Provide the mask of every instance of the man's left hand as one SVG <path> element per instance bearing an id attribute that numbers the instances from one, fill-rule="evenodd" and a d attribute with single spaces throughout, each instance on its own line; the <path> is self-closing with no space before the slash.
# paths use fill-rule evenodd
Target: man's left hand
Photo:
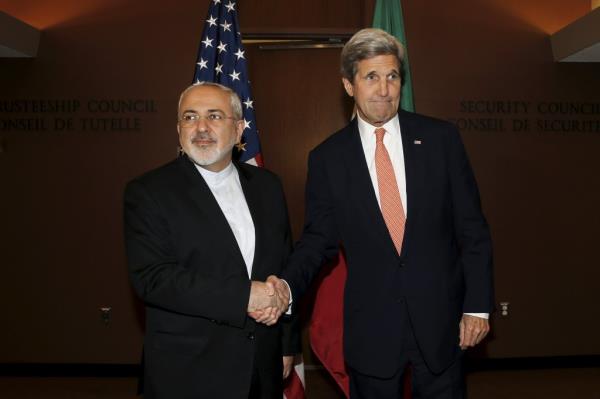
<path id="1" fill-rule="evenodd" d="M 462 350 L 472 347 L 478 344 L 483 340 L 490 330 L 488 319 L 470 315 L 464 314 L 460 322 L 460 340 L 459 344 Z"/>
<path id="2" fill-rule="evenodd" d="M 295 356 L 283 356 L 283 379 L 286 379 L 290 374 L 294 364 L 294 360 Z"/>

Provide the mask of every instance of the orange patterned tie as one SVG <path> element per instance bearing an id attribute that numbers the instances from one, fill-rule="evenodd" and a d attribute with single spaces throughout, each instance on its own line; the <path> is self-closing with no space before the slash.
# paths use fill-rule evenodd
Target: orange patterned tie
<path id="1" fill-rule="evenodd" d="M 376 141 L 375 160 L 381 209 L 385 222 L 398 253 L 401 253 L 402 244 L 404 233 L 406 219 L 393 167 L 388 153 L 383 142 L 383 138 L 386 131 L 382 128 L 375 129 Z"/>

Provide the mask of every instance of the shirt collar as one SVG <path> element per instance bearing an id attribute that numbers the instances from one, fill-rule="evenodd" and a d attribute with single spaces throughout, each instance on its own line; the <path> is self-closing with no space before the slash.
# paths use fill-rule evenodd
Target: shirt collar
<path id="1" fill-rule="evenodd" d="M 378 127 L 372 125 L 367 122 L 361 118 L 358 112 L 356 114 L 358 125 L 359 132 L 363 140 L 371 139 L 374 143 L 375 137 L 374 132 Z M 388 121 L 384 125 L 380 126 L 385 129 L 387 133 L 393 135 L 400 134 L 400 127 L 398 115 L 396 114 L 393 118 Z"/>
<path id="2" fill-rule="evenodd" d="M 231 161 L 224 169 L 218 172 L 213 172 L 202 167 L 196 164 L 194 164 L 199 172 L 205 180 L 208 185 L 212 187 L 219 185 L 229 177 L 231 176 L 235 169 L 235 167 Z"/>

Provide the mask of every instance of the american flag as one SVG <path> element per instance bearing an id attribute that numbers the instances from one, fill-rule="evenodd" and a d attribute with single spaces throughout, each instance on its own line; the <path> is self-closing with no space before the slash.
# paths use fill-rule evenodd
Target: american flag
<path id="1" fill-rule="evenodd" d="M 243 115 L 245 127 L 242 138 L 242 143 L 238 148 L 238 160 L 259 166 L 263 166 L 262 158 L 254 108 L 254 101 L 251 94 L 250 85 L 247 69 L 247 61 L 238 22 L 237 11 L 237 2 L 228 0 L 211 0 L 201 39 L 193 82 L 207 81 L 219 83 L 231 88 L 236 92 L 242 101 Z M 296 356 L 294 367 L 291 374 L 285 382 L 283 399 L 305 399 L 304 382 L 304 367 L 301 354 Z"/>
<path id="2" fill-rule="evenodd" d="M 205 22 L 198 53 L 193 82 L 206 81 L 219 83 L 231 88 L 236 92 L 242 101 L 243 115 L 245 127 L 242 138 L 242 144 L 237 147 L 237 159 L 242 162 L 248 162 L 262 167 L 262 158 L 254 108 L 254 101 L 251 94 L 249 77 L 247 71 L 247 62 L 240 31 L 237 14 L 237 2 L 228 0 L 212 0 L 209 7 L 208 16 Z"/>

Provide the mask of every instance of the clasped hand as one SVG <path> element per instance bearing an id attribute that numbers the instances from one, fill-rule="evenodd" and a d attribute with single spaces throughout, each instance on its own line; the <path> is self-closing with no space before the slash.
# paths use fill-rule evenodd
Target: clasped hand
<path id="1" fill-rule="evenodd" d="M 289 290 L 287 284 L 277 277 L 272 275 L 267 278 L 266 282 L 252 281 L 249 301 L 247 310 L 250 317 L 254 318 L 258 322 L 268 325 L 272 325 L 276 323 L 279 318 L 288 308 L 290 299 Z"/>

